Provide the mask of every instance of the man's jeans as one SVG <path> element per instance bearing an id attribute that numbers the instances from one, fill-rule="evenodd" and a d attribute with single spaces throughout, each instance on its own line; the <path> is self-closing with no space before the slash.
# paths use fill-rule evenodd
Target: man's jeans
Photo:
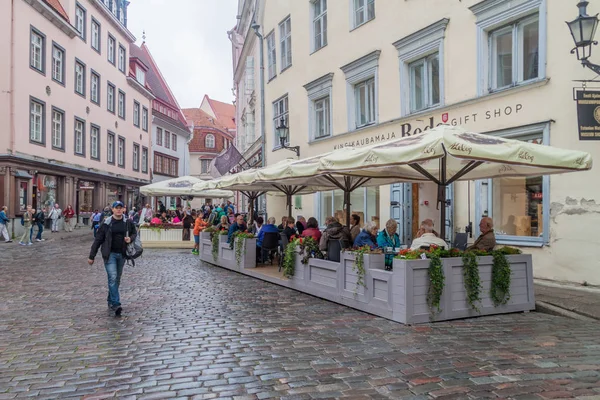
<path id="1" fill-rule="evenodd" d="M 42 240 L 42 233 L 44 229 L 43 224 L 39 222 L 36 222 L 35 225 L 37 226 L 38 230 L 36 237 L 36 239 Z M 32 241 L 33 231 L 34 231 L 34 227 L 33 224 L 30 233 L 30 241 Z"/>
<path id="2" fill-rule="evenodd" d="M 108 278 L 108 292 L 107 301 L 109 306 L 114 308 L 121 305 L 119 293 L 119 287 L 125 261 L 125 257 L 120 253 L 111 252 L 108 260 L 105 261 L 105 267 Z"/>

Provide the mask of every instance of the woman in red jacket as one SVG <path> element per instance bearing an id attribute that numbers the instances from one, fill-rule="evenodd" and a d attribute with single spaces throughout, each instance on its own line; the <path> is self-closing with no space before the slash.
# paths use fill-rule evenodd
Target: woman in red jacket
<path id="1" fill-rule="evenodd" d="M 63 212 L 64 219 L 65 223 L 65 229 L 68 233 L 73 231 L 73 219 L 75 215 L 75 213 L 71 205 L 68 205 L 66 209 Z"/>

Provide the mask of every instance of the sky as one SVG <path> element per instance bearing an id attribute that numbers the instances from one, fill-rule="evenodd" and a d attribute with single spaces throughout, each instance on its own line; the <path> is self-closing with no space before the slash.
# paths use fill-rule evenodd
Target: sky
<path id="1" fill-rule="evenodd" d="M 211 99 L 232 103 L 233 97 L 231 89 L 233 85 L 232 57 L 231 44 L 226 33 L 235 26 L 238 0 L 130 0 L 128 11 L 128 28 L 137 39 L 136 44 L 142 45 L 142 32 L 146 31 L 146 43 L 161 72 L 176 98 L 181 108 L 198 108 L 204 95 L 208 94 Z"/>

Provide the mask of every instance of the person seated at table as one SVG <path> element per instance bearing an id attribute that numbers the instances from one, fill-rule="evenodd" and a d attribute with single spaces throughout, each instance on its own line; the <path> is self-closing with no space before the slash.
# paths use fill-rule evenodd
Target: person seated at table
<path id="1" fill-rule="evenodd" d="M 320 240 L 322 235 L 321 231 L 318 228 L 318 222 L 314 217 L 310 217 L 307 222 L 306 227 L 303 231 L 301 235 L 303 237 L 312 237 L 318 244 Z"/>
<path id="2" fill-rule="evenodd" d="M 182 221 L 178 215 L 175 215 L 172 221 L 173 224 L 180 224 Z"/>
<path id="3" fill-rule="evenodd" d="M 467 247 L 466 251 L 478 250 L 487 251 L 492 251 L 496 245 L 495 234 L 493 228 L 493 222 L 492 218 L 488 217 L 483 217 L 480 222 L 479 226 L 481 234 L 476 240 L 473 245 Z"/>
<path id="4" fill-rule="evenodd" d="M 348 227 L 344 226 L 339 222 L 337 218 L 333 217 L 326 217 L 327 228 L 323 232 L 320 241 L 319 247 L 321 251 L 327 251 L 328 246 L 328 242 L 332 240 L 343 240 L 347 242 L 351 246 L 352 244 L 351 235 Z"/>
<path id="5" fill-rule="evenodd" d="M 160 214 L 156 214 L 150 221 L 151 224 L 161 224 L 162 222 L 161 216 Z"/>
<path id="6" fill-rule="evenodd" d="M 250 231 L 256 236 L 258 236 L 259 235 L 261 230 L 264 225 L 264 221 L 263 217 L 258 216 L 255 220 L 251 227 L 249 227 L 249 231 Z"/>
<path id="7" fill-rule="evenodd" d="M 434 227 L 434 223 L 433 220 L 429 219 L 425 219 L 424 222 L 423 220 L 419 229 L 416 234 L 416 238 L 418 238 L 422 236 L 425 233 L 423 229 L 423 224 L 429 224 L 433 227 Z M 439 234 L 434 230 L 431 232 L 437 237 L 439 237 Z"/>
<path id="8" fill-rule="evenodd" d="M 355 241 L 357 236 L 361 233 L 360 224 L 360 218 L 361 217 L 356 214 L 352 214 L 351 217 L 351 224 L 350 231 L 352 242 L 354 242 Z"/>
<path id="9" fill-rule="evenodd" d="M 378 228 L 377 224 L 373 221 L 369 221 L 365 226 L 363 230 L 359 233 L 353 243 L 354 247 L 361 247 L 367 245 L 373 248 L 377 248 L 377 240 Z"/>
<path id="10" fill-rule="evenodd" d="M 377 246 L 383 249 L 390 248 L 394 249 L 401 246 L 399 235 L 396 233 L 398 224 L 394 219 L 390 219 L 386 222 L 385 229 L 380 232 L 377 237 Z M 393 263 L 394 255 L 393 251 L 392 253 L 387 252 L 385 256 L 385 266 L 387 270 L 391 270 Z"/>
<path id="11" fill-rule="evenodd" d="M 257 260 L 261 260 L 261 247 L 263 243 L 264 237 L 266 233 L 277 233 L 279 239 L 279 231 L 275 224 L 276 222 L 276 217 L 271 217 L 267 220 L 267 224 L 262 225 L 257 237 Z M 263 217 L 258 217 L 261 218 Z M 267 257 L 262 257 L 265 258 Z"/>
<path id="12" fill-rule="evenodd" d="M 231 240 L 234 233 L 238 231 L 244 232 L 247 231 L 247 227 L 244 221 L 244 219 L 243 215 L 239 214 L 238 214 L 236 218 L 236 222 L 229 227 L 228 236 L 228 241 L 226 242 L 230 243 Z M 227 218 L 226 216 L 223 217 Z"/>
<path id="13" fill-rule="evenodd" d="M 434 233 L 433 224 L 427 221 L 431 221 L 432 220 L 426 220 L 421 224 L 420 231 L 424 231 L 421 236 L 413 240 L 411 250 L 417 250 L 423 247 L 429 247 L 433 245 L 438 247 L 442 247 L 447 248 L 448 244 L 444 240 L 437 237 Z"/>
<path id="14" fill-rule="evenodd" d="M 306 230 L 307 223 L 306 218 L 300 215 L 296 223 L 296 229 L 299 235 L 301 235 L 305 228 Z"/>
<path id="15" fill-rule="evenodd" d="M 279 230 L 282 231 L 287 227 L 287 222 L 286 222 L 288 217 L 287 216 L 283 216 L 282 218 L 282 222 L 278 227 Z"/>
<path id="16" fill-rule="evenodd" d="M 164 224 L 170 223 L 170 218 L 168 216 L 166 211 L 163 211 L 160 217 L 161 223 L 166 223 Z"/>
<path id="17" fill-rule="evenodd" d="M 216 229 L 219 230 L 229 229 L 231 225 L 230 223 L 229 225 L 229 221 L 227 216 L 222 216 L 219 223 L 216 225 Z"/>
<path id="18" fill-rule="evenodd" d="M 233 224 L 235 221 L 236 216 L 235 216 L 233 208 L 227 208 L 227 214 L 228 222 L 231 224 Z"/>
<path id="19" fill-rule="evenodd" d="M 287 236 L 288 240 L 289 241 L 291 237 L 297 235 L 297 232 L 295 228 L 295 219 L 292 217 L 287 217 L 286 222 L 286 227 L 283 229 L 282 234 L 284 234 Z"/>

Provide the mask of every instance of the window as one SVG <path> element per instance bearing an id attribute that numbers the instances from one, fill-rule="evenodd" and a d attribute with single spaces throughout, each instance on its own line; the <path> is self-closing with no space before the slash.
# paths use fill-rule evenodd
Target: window
<path id="1" fill-rule="evenodd" d="M 168 148 L 172 147 L 170 145 L 170 140 L 171 136 L 169 131 L 165 131 L 164 140 L 164 147 L 168 149 Z"/>
<path id="2" fill-rule="evenodd" d="M 275 148 L 280 147 L 280 142 L 278 134 L 277 129 L 276 129 L 280 124 L 281 119 L 283 118 L 285 125 L 289 127 L 289 116 L 288 99 L 287 95 L 286 95 L 273 103 L 273 130 L 275 137 L 275 142 L 274 144 Z M 289 144 L 289 136 L 288 141 L 286 144 Z"/>
<path id="3" fill-rule="evenodd" d="M 86 38 L 86 10 L 79 4 L 76 5 L 75 14 L 75 28 L 79 34 L 79 35 L 84 41 Z"/>
<path id="4" fill-rule="evenodd" d="M 177 177 L 178 175 L 178 159 L 167 156 L 160 153 L 154 152 L 154 172 L 158 174 Z"/>
<path id="5" fill-rule="evenodd" d="M 115 86 L 110 83 L 108 83 L 107 90 L 107 110 L 112 113 L 114 114 L 115 112 L 115 90 L 116 90 Z"/>
<path id="6" fill-rule="evenodd" d="M 549 186 L 550 176 L 535 176 L 533 177 L 500 177 L 492 179 L 477 181 L 476 188 L 476 209 L 477 215 L 486 215 L 493 218 L 494 224 L 494 230 L 498 244 L 513 245 L 533 245 L 541 246 L 549 241 L 549 215 L 550 209 Z M 493 136 L 498 136 L 520 140 L 542 146 L 548 144 L 549 132 L 549 123 L 543 123 L 494 133 Z M 477 234 L 481 233 L 477 227 Z"/>
<path id="7" fill-rule="evenodd" d="M 313 38 L 314 38 L 312 51 L 315 51 L 327 45 L 327 0 L 314 0 L 312 4 L 313 24 Z"/>
<path id="8" fill-rule="evenodd" d="M 100 141 L 100 128 L 97 126 L 92 124 L 90 128 L 90 156 L 92 159 L 99 160 L 100 158 L 99 139 Z"/>
<path id="9" fill-rule="evenodd" d="M 163 142 L 163 132 L 162 128 L 158 128 L 158 126 L 156 132 L 157 132 L 156 137 L 156 143 L 158 146 L 162 146 Z"/>
<path id="10" fill-rule="evenodd" d="M 143 86 L 145 86 L 145 71 L 138 66 L 136 66 L 136 80 Z"/>
<path id="11" fill-rule="evenodd" d="M 140 166 L 139 164 L 140 160 L 139 158 L 140 148 L 139 144 L 135 144 L 134 142 L 133 149 L 133 170 L 135 171 L 139 171 Z"/>
<path id="12" fill-rule="evenodd" d="M 359 83 L 354 86 L 355 109 L 356 113 L 355 117 L 356 119 L 356 127 L 358 128 L 375 123 L 376 118 L 375 115 L 375 82 L 374 77 L 365 81 Z"/>
<path id="13" fill-rule="evenodd" d="M 410 83 L 410 111 L 415 112 L 440 104 L 440 81 L 439 52 L 414 62 L 409 65 Z"/>
<path id="14" fill-rule="evenodd" d="M 31 50 L 30 59 L 30 66 L 34 69 L 41 73 L 45 73 L 45 36 L 40 32 L 33 28 L 31 28 L 30 39 Z"/>
<path id="15" fill-rule="evenodd" d="M 481 95 L 546 78 L 547 28 L 546 0 L 521 0 L 518 7 L 506 7 L 505 2 L 479 3 L 474 5 L 469 8 L 476 16 L 478 52 L 478 94 Z"/>
<path id="16" fill-rule="evenodd" d="M 81 95 L 81 96 L 85 97 L 85 71 L 86 67 L 85 66 L 82 62 L 76 60 L 75 65 L 75 91 L 76 93 Z"/>
<path id="17" fill-rule="evenodd" d="M 148 150 L 146 147 L 142 147 L 142 163 L 141 167 L 142 173 L 147 173 L 148 171 Z"/>
<path id="18" fill-rule="evenodd" d="M 55 81 L 64 85 L 65 65 L 65 52 L 63 48 L 54 43 L 52 50 L 52 79 Z"/>
<path id="19" fill-rule="evenodd" d="M 143 107 L 142 112 L 142 129 L 147 132 L 148 130 L 148 109 L 145 107 Z"/>
<path id="20" fill-rule="evenodd" d="M 108 53 L 107 57 L 109 62 L 114 65 L 115 65 L 115 61 L 116 57 L 115 55 L 116 49 L 116 42 L 115 38 L 110 35 L 108 37 L 108 49 L 107 53 Z"/>
<path id="21" fill-rule="evenodd" d="M 85 156 L 85 121 L 78 118 L 75 119 L 74 134 L 74 144 L 75 142 L 74 150 L 76 155 L 80 155 Z"/>
<path id="22" fill-rule="evenodd" d="M 281 57 L 281 71 L 283 71 L 291 66 L 292 62 L 291 23 L 291 17 L 289 17 L 279 24 L 280 35 Z"/>
<path id="23" fill-rule="evenodd" d="M 355 28 L 375 18 L 375 9 L 374 0 L 351 0 L 353 3 L 353 24 L 354 28 Z"/>
<path id="24" fill-rule="evenodd" d="M 205 138 L 205 147 L 208 148 L 215 148 L 215 136 L 212 134 L 207 134 L 207 135 Z"/>
<path id="25" fill-rule="evenodd" d="M 119 89 L 118 96 L 118 116 L 121 118 L 125 119 L 125 105 L 126 97 L 124 92 L 120 90 Z"/>
<path id="26" fill-rule="evenodd" d="M 270 80 L 276 77 L 277 73 L 276 72 L 276 55 L 275 36 L 273 31 L 266 37 L 267 44 L 268 66 L 268 79 Z"/>
<path id="27" fill-rule="evenodd" d="M 378 119 L 378 63 L 380 51 L 376 50 L 342 67 L 341 68 L 346 77 L 348 95 L 347 100 L 348 120 L 349 130 L 357 129 L 369 125 L 377 123 Z"/>
<path id="28" fill-rule="evenodd" d="M 110 132 L 108 132 L 107 137 L 107 163 L 112 164 L 114 165 L 115 161 L 115 134 Z"/>
<path id="29" fill-rule="evenodd" d="M 360 224 L 363 228 L 366 222 L 372 221 L 378 224 L 380 230 L 384 228 L 385 222 L 379 221 L 380 211 L 379 201 L 380 197 L 380 187 L 373 187 L 371 188 L 360 188 L 352 192 L 350 200 L 352 207 L 353 213 L 357 213 L 361 217 Z M 340 223 L 345 224 L 345 212 L 343 191 L 339 190 L 318 193 L 319 200 L 316 205 L 319 209 L 317 213 L 319 217 L 318 221 L 321 225 L 325 225 L 325 219 L 329 216 L 341 215 Z"/>
<path id="30" fill-rule="evenodd" d="M 118 166 L 124 168 L 125 166 L 125 140 L 124 138 L 119 136 L 118 139 Z"/>
<path id="31" fill-rule="evenodd" d="M 91 27 L 91 47 L 99 53 L 101 52 L 101 41 L 100 37 L 101 33 L 100 23 L 92 18 Z"/>
<path id="32" fill-rule="evenodd" d="M 125 48 L 121 45 L 119 45 L 119 52 L 118 67 L 121 72 L 125 73 L 126 63 L 126 52 Z"/>
<path id="33" fill-rule="evenodd" d="M 140 127 L 140 103 L 136 101 L 134 101 L 133 118 L 133 120 L 134 126 L 139 127 Z"/>
<path id="34" fill-rule="evenodd" d="M 210 170 L 210 166 L 211 160 L 202 159 L 201 162 L 201 174 L 208 174 Z"/>
<path id="35" fill-rule="evenodd" d="M 309 126 L 310 140 L 312 140 L 330 136 L 332 130 L 331 119 L 332 107 L 331 109 L 332 87 L 333 73 L 328 74 L 315 80 L 304 86 L 307 91 L 309 102 Z"/>
<path id="36" fill-rule="evenodd" d="M 30 98 L 30 141 L 42 144 L 46 143 L 45 142 L 45 103 L 41 101 L 36 99 Z"/>
<path id="37" fill-rule="evenodd" d="M 96 73 L 92 71 L 91 73 L 90 86 L 90 98 L 92 102 L 98 105 L 100 105 L 100 76 Z"/>
<path id="38" fill-rule="evenodd" d="M 171 137 L 171 144 L 172 150 L 177 151 L 177 138 L 176 134 L 172 134 Z"/>
<path id="39" fill-rule="evenodd" d="M 64 119 L 64 111 L 58 109 L 53 107 L 52 112 L 52 147 L 55 149 L 64 150 L 64 136 L 65 132 Z"/>

